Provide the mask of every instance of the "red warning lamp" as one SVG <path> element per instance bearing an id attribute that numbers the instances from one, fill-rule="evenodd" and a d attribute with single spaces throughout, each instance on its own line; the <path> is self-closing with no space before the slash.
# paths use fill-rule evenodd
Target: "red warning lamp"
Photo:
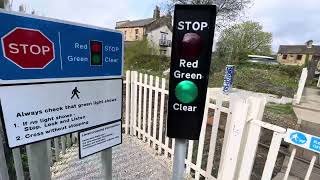
<path id="1" fill-rule="evenodd" d="M 199 57 L 202 50 L 202 40 L 200 36 L 196 33 L 185 33 L 182 40 L 181 54 L 181 58 L 182 57 L 187 60 L 197 60 Z"/>

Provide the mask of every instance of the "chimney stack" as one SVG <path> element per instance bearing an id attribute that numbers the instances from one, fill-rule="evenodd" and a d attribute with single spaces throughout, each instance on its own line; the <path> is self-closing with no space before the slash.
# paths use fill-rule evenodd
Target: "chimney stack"
<path id="1" fill-rule="evenodd" d="M 160 17 L 160 9 L 157 5 L 154 10 L 153 17 L 153 19 L 159 19 Z"/>
<path id="2" fill-rule="evenodd" d="M 313 44 L 313 40 L 310 40 L 306 42 L 307 49 L 308 48 L 312 48 Z"/>

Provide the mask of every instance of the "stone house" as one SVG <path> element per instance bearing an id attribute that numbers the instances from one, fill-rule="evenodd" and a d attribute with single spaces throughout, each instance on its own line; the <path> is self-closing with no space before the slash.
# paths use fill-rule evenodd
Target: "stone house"
<path id="1" fill-rule="evenodd" d="M 152 18 L 142 19 L 130 21 L 129 20 L 116 22 L 116 29 L 122 31 L 124 35 L 126 45 L 131 42 L 143 40 L 145 37 L 149 41 L 152 46 L 156 49 L 159 55 L 164 55 L 168 57 L 171 56 L 172 29 L 172 19 L 171 15 L 164 16 L 160 16 L 160 10 L 158 6 L 156 6 Z"/>
<path id="2" fill-rule="evenodd" d="M 303 65 L 308 61 L 319 61 L 320 57 L 320 46 L 316 45 L 313 45 L 313 40 L 308 40 L 305 45 L 280 45 L 277 55 L 277 61 L 282 64 L 291 65 Z"/>

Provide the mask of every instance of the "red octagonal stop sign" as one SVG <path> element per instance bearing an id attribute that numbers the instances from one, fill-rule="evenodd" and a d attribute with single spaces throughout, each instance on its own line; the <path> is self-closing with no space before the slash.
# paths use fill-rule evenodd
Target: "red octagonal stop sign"
<path id="1" fill-rule="evenodd" d="M 16 28 L 11 31 L 1 38 L 3 47 L 4 55 L 7 59 L 14 63 L 18 66 L 23 69 L 42 69 L 46 67 L 50 62 L 54 60 L 54 45 L 50 39 L 43 34 L 40 30 L 21 28 Z"/>

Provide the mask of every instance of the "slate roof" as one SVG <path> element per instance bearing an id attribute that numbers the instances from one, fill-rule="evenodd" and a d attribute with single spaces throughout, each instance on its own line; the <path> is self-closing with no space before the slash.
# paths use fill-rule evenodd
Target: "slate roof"
<path id="1" fill-rule="evenodd" d="M 122 23 L 116 26 L 116 29 L 123 28 L 128 28 L 141 27 L 145 27 L 147 32 L 149 32 L 160 27 L 164 25 L 166 25 L 168 26 L 170 30 L 172 30 L 171 19 L 171 18 L 167 16 L 163 16 L 157 19 L 151 18 L 150 18 L 138 20 L 123 22 L 119 21 Z"/>
<path id="2" fill-rule="evenodd" d="M 143 27 L 148 25 L 155 21 L 155 19 L 151 18 L 146 18 L 148 19 L 143 19 L 131 21 L 125 22 L 115 27 L 118 28 L 124 28 L 139 27 Z"/>
<path id="3" fill-rule="evenodd" d="M 320 56 L 320 46 L 313 45 L 312 48 L 307 48 L 307 46 L 305 45 L 280 45 L 278 52 L 278 54 L 319 54 Z"/>

